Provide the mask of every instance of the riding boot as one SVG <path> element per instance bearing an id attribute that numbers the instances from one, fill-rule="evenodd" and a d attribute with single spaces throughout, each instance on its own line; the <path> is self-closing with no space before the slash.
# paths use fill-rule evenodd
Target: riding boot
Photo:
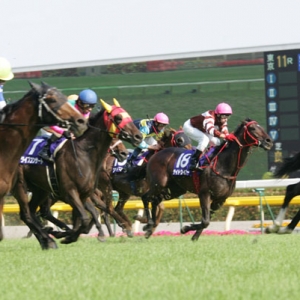
<path id="1" fill-rule="evenodd" d="M 127 162 L 124 168 L 127 172 L 128 170 L 128 169 L 132 167 L 132 163 L 137 157 L 140 153 L 141 153 L 142 149 L 137 147 L 132 153 L 130 157 L 127 160 Z"/>
<path id="2" fill-rule="evenodd" d="M 190 159 L 190 164 L 189 168 L 191 171 L 196 169 L 199 159 L 202 153 L 203 152 L 197 149 L 196 150 L 191 156 Z"/>
<path id="3" fill-rule="evenodd" d="M 50 148 L 51 144 L 57 140 L 59 138 L 54 134 L 53 133 L 49 139 L 48 139 L 46 144 L 45 145 L 38 154 L 42 159 L 50 162 L 54 162 L 54 161 L 52 157 L 50 152 Z"/>

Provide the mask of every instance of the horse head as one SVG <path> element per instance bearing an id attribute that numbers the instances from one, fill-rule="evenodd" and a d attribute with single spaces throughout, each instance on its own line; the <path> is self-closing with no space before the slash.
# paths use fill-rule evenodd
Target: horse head
<path id="1" fill-rule="evenodd" d="M 111 141 L 111 145 L 109 148 L 109 153 L 116 158 L 120 162 L 122 162 L 126 160 L 129 152 L 125 146 L 122 141 L 116 138 L 113 138 L 112 143 Z"/>
<path id="2" fill-rule="evenodd" d="M 255 121 L 248 118 L 247 119 L 243 121 L 234 133 L 237 139 L 236 140 L 240 147 L 255 146 L 263 148 L 265 150 L 269 150 L 271 149 L 273 145 L 273 141 L 271 138 L 259 124 Z"/>
<path id="3" fill-rule="evenodd" d="M 111 106 L 101 99 L 101 104 L 105 111 L 104 116 L 104 121 L 106 125 L 108 132 L 111 137 L 117 137 L 122 140 L 126 141 L 130 143 L 134 146 L 138 146 L 142 140 L 142 135 L 132 121 L 131 117 L 120 105 L 118 101 L 114 97 L 114 105 Z"/>
<path id="4" fill-rule="evenodd" d="M 166 128 L 162 137 L 159 142 L 162 148 L 173 147 L 177 147 L 181 148 L 192 149 L 191 141 L 189 137 L 180 129 L 176 130 L 172 128 Z"/>
<path id="5" fill-rule="evenodd" d="M 52 87 L 43 82 L 41 85 L 31 82 L 29 82 L 33 92 L 37 94 L 40 108 L 38 112 L 40 120 L 48 125 L 54 125 L 56 124 L 62 127 L 70 129 L 74 133 L 75 137 L 81 135 L 87 128 L 87 121 L 80 112 L 75 109 L 67 100 L 67 97 L 54 87 Z"/>

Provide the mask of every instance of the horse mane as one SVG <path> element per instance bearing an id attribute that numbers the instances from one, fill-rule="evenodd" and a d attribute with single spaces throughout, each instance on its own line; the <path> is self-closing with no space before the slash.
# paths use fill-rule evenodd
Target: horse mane
<path id="1" fill-rule="evenodd" d="M 234 135 L 237 136 L 239 135 L 241 130 L 243 129 L 244 125 L 248 123 L 249 122 L 253 121 L 252 119 L 248 118 L 247 118 L 243 121 L 241 121 L 241 122 L 236 128 L 234 132 Z M 222 140 L 224 141 L 218 146 L 216 146 L 212 154 L 213 155 L 217 154 L 221 149 L 227 141 L 226 140 Z"/>
<path id="2" fill-rule="evenodd" d="M 89 124 L 93 126 L 95 126 L 97 121 L 105 111 L 106 110 L 102 109 L 101 110 L 94 114 L 90 114 L 89 120 Z"/>

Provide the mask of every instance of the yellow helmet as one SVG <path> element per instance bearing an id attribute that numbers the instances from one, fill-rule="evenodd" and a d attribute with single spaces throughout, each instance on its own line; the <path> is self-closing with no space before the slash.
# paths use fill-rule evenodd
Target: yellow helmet
<path id="1" fill-rule="evenodd" d="M 76 101 L 78 99 L 78 95 L 74 94 L 70 95 L 66 98 L 70 101 Z"/>
<path id="2" fill-rule="evenodd" d="M 11 70 L 11 66 L 7 59 L 3 58 L 5 57 L 0 57 L 0 80 L 2 80 L 6 81 L 11 80 L 14 76 L 14 75 Z"/>

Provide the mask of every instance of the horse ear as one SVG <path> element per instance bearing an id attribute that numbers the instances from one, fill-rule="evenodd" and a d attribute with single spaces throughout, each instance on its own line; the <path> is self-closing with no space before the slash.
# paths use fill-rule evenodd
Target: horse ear
<path id="1" fill-rule="evenodd" d="M 101 103 L 105 110 L 109 113 L 112 111 L 112 106 L 111 106 L 104 101 L 105 100 L 100 99 Z"/>
<path id="2" fill-rule="evenodd" d="M 180 125 L 179 130 L 183 130 L 183 127 L 181 126 Z"/>
<path id="3" fill-rule="evenodd" d="M 46 83 L 42 81 L 41 80 L 41 84 L 43 88 L 48 89 L 51 87 Z"/>
<path id="4" fill-rule="evenodd" d="M 41 86 L 33 82 L 29 81 L 29 83 L 32 89 L 33 89 L 41 95 L 43 94 L 43 90 Z"/>
<path id="5" fill-rule="evenodd" d="M 121 107 L 118 101 L 116 100 L 118 99 L 113 98 L 113 101 L 116 107 Z"/>

